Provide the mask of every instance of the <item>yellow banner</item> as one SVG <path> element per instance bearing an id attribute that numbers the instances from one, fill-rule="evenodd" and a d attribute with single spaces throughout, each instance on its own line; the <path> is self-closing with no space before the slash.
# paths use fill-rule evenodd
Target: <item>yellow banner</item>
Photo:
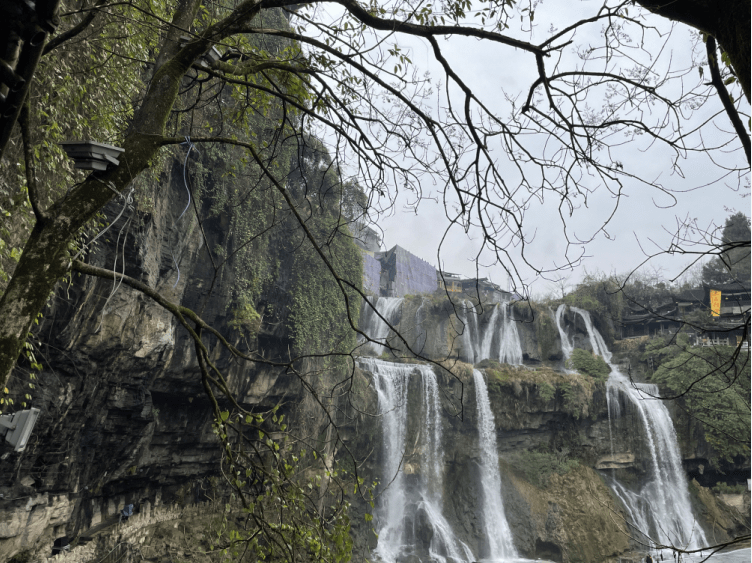
<path id="1" fill-rule="evenodd" d="M 720 316 L 721 306 L 721 290 L 714 290 L 710 289 L 710 303 L 712 316 Z"/>

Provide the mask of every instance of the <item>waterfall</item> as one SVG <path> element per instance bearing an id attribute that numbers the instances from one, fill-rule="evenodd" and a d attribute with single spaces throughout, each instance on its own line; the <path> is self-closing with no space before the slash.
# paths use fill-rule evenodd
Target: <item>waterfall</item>
<path id="1" fill-rule="evenodd" d="M 479 435 L 479 446 L 481 457 L 481 477 L 483 493 L 483 518 L 488 546 L 488 559 L 503 560 L 518 557 L 512 541 L 512 534 L 505 516 L 501 493 L 501 482 L 498 464 L 498 457 L 494 419 L 491 411 L 486 384 L 483 375 L 477 370 L 473 370 L 476 397 Z"/>
<path id="2" fill-rule="evenodd" d="M 384 451 L 384 481 L 391 482 L 384 492 L 380 518 L 379 541 L 376 551 L 384 561 L 395 561 L 402 538 L 402 522 L 404 515 L 404 505 L 401 498 L 404 493 L 404 474 L 401 466 L 405 443 L 407 408 L 406 409 L 408 375 L 402 366 L 367 358 L 361 358 L 358 363 L 373 374 L 379 405 L 379 411 L 382 416 L 382 432 L 385 437 L 383 445 Z"/>
<path id="3" fill-rule="evenodd" d="M 472 364 L 481 361 L 481 351 L 478 345 L 479 337 L 479 330 L 477 314 L 472 302 L 463 299 L 461 306 L 456 306 L 457 316 L 462 325 L 461 329 L 462 333 L 460 336 L 465 359 L 468 363 Z"/>
<path id="4" fill-rule="evenodd" d="M 470 329 L 470 337 L 472 345 L 473 355 L 475 359 L 472 363 L 478 362 L 482 360 L 480 347 L 481 339 L 477 312 L 472 302 L 468 301 L 463 301 L 463 305 L 465 305 L 466 309 L 469 313 Z"/>
<path id="5" fill-rule="evenodd" d="M 581 316 L 585 323 L 590 343 L 594 353 L 601 356 L 609 365 L 613 370 L 614 368 L 611 364 L 612 353 L 608 349 L 601 335 L 593 326 L 591 317 L 589 312 L 572 306 L 572 310 Z"/>
<path id="6" fill-rule="evenodd" d="M 621 415 L 619 399 L 624 396 L 634 407 L 639 415 L 651 458 L 651 470 L 647 481 L 637 493 L 628 490 L 614 480 L 613 490 L 623 502 L 635 527 L 651 538 L 652 545 L 679 546 L 689 549 L 697 549 L 707 543 L 703 532 L 694 519 L 690 502 L 687 481 L 684 473 L 675 430 L 667 408 L 659 398 L 657 385 L 633 384 L 611 361 L 612 355 L 600 334 L 594 327 L 589 312 L 572 307 L 573 311 L 580 315 L 585 324 L 593 351 L 602 356 L 612 370 L 607 383 L 607 401 L 609 412 L 609 430 L 611 434 L 611 421 Z M 560 322 L 563 304 L 557 311 L 557 325 L 562 333 Z"/>
<path id="7" fill-rule="evenodd" d="M 369 303 L 364 303 L 362 312 L 360 325 L 363 331 L 371 338 L 380 342 L 386 343 L 390 330 L 388 326 L 376 313 L 371 305 L 373 301 L 369 299 Z M 378 297 L 375 304 L 375 308 L 393 327 L 398 320 L 403 298 Z M 364 347 L 379 354 L 386 350 L 383 345 L 372 342 L 367 342 Z M 364 343 L 364 339 L 360 336 L 359 341 Z"/>
<path id="8" fill-rule="evenodd" d="M 483 339 L 481 345 L 481 359 L 486 359 L 491 357 L 491 350 L 493 338 L 496 333 L 496 325 L 499 312 L 501 305 L 496 305 L 493 309 L 484 333 Z"/>
<path id="9" fill-rule="evenodd" d="M 425 319 L 422 313 L 422 311 L 425 305 L 426 301 L 425 297 L 422 297 L 420 305 L 416 311 L 416 333 L 414 346 L 414 350 L 418 353 L 422 352 L 427 340 L 427 332 L 423 330 L 423 323 Z"/>
<path id="10" fill-rule="evenodd" d="M 499 362 L 514 365 L 521 365 L 523 362 L 523 357 L 517 325 L 514 319 L 513 311 L 509 302 L 499 303 L 499 307 L 503 307 L 502 312 L 502 326 L 501 341 L 499 349 Z"/>
<path id="11" fill-rule="evenodd" d="M 384 482 L 388 485 L 383 491 L 378 513 L 378 542 L 375 552 L 384 563 L 393 563 L 420 548 L 421 528 L 427 526 L 431 529 L 430 540 L 423 555 L 426 560 L 435 560 L 442 563 L 474 560 L 471 550 L 462 542 L 457 539 L 450 525 L 443 515 L 443 449 L 441 439 L 441 416 L 438 383 L 434 371 L 426 365 L 397 364 L 371 358 L 359 358 L 360 367 L 373 374 L 378 400 L 379 412 L 383 419 Z M 408 414 L 407 395 L 409 379 L 416 372 L 420 375 L 422 389 L 420 426 L 417 433 L 423 447 L 419 448 L 419 481 L 411 486 L 405 474 L 404 457 L 407 449 Z"/>
<path id="12" fill-rule="evenodd" d="M 645 531 L 658 545 L 677 546 L 693 549 L 706 545 L 705 536 L 693 517 L 687 484 L 674 427 L 667 408 L 659 398 L 657 387 L 653 385 L 635 384 L 617 370 L 613 370 L 607 383 L 607 391 L 611 403 L 618 402 L 619 395 L 625 396 L 638 411 L 645 433 L 651 457 L 651 474 L 648 481 L 637 495 L 626 497 L 629 511 L 640 515 L 638 521 L 645 521 L 650 525 Z"/>
<path id="13" fill-rule="evenodd" d="M 560 338 L 562 351 L 566 360 L 570 357 L 574 347 L 573 343 L 569 339 L 562 325 L 562 321 L 563 315 L 566 309 L 566 304 L 560 304 L 554 316 Z"/>
<path id="14" fill-rule="evenodd" d="M 491 358 L 498 359 L 499 362 L 514 365 L 521 365 L 523 361 L 523 354 L 517 324 L 514 319 L 511 303 L 507 302 L 501 302 L 492 309 L 491 315 L 484 330 L 482 339 L 479 338 L 480 332 L 476 320 L 475 331 L 476 337 L 475 341 L 480 343 L 473 345 L 475 363 Z M 498 354 L 494 355 L 492 351 L 495 337 L 498 345 Z"/>

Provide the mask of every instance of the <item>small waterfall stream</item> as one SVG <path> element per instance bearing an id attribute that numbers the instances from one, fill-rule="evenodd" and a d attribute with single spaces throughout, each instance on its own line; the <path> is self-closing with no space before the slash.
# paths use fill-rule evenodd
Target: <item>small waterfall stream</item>
<path id="1" fill-rule="evenodd" d="M 464 300 L 455 306 L 456 320 L 452 321 L 459 340 L 461 360 L 471 364 L 475 364 L 485 359 L 494 359 L 510 365 L 522 365 L 523 355 L 517 324 L 514 319 L 514 313 L 510 302 L 502 302 L 486 308 L 483 315 L 478 314 L 471 300 Z M 387 349 L 380 343 L 386 343 L 391 331 L 387 322 L 393 326 L 400 322 L 404 298 L 370 297 L 369 302 L 363 304 L 360 323 L 361 329 L 375 341 L 364 343 L 363 337 L 358 338 L 364 349 L 380 354 Z M 415 326 L 412 345 L 415 351 L 424 350 L 428 336 L 428 331 L 424 325 L 427 318 L 425 297 L 415 312 Z M 387 321 L 382 320 L 376 311 Z"/>
<path id="2" fill-rule="evenodd" d="M 501 306 L 493 307 L 487 326 L 484 334 L 480 349 L 481 349 L 481 359 L 491 358 L 491 350 L 493 339 L 496 333 L 495 329 L 497 320 Z"/>
<path id="3" fill-rule="evenodd" d="M 614 480 L 611 488 L 623 502 L 635 527 L 648 537 L 642 539 L 652 546 L 680 546 L 686 549 L 696 549 L 707 543 L 704 534 L 694 518 L 689 498 L 688 485 L 683 468 L 675 430 L 667 408 L 659 398 L 658 388 L 654 385 L 633 383 L 611 361 L 612 356 L 601 335 L 593 325 L 590 313 L 572 306 L 572 311 L 578 314 L 584 321 L 593 351 L 604 359 L 612 370 L 607 383 L 607 399 L 609 414 L 609 432 L 613 448 L 612 423 L 621 416 L 620 399 L 624 398 L 637 411 L 651 456 L 651 470 L 639 491 L 633 491 Z M 556 312 L 557 326 L 564 342 L 566 335 L 561 324 L 564 304 Z M 572 353 L 569 349 L 564 351 L 567 356 Z"/>
<path id="4" fill-rule="evenodd" d="M 501 302 L 492 307 L 490 316 L 482 332 L 479 318 L 471 302 L 463 300 L 463 308 L 458 308 L 458 316 L 464 327 L 463 332 L 460 336 L 463 350 L 465 355 L 465 361 L 474 364 L 486 359 L 495 359 L 502 363 L 513 365 L 521 365 L 523 361 L 523 354 L 519 334 L 510 302 Z M 494 352 L 494 342 L 496 347 Z"/>
<path id="5" fill-rule="evenodd" d="M 359 358 L 359 366 L 372 374 L 378 398 L 378 408 L 383 420 L 383 481 L 389 485 L 383 491 L 377 514 L 378 543 L 374 553 L 385 563 L 394 563 L 414 556 L 423 562 L 456 563 L 477 561 L 470 547 L 458 539 L 451 525 L 444 515 L 443 496 L 444 451 L 442 443 L 442 419 L 437 378 L 432 368 L 424 365 L 392 363 L 372 358 Z M 475 370 L 474 378 L 478 408 L 478 425 L 481 483 L 483 494 L 482 520 L 486 531 L 488 558 L 500 561 L 517 557 L 503 509 L 494 422 L 483 375 Z M 419 377 L 421 386 L 420 405 L 408 405 L 408 390 L 411 377 Z M 408 420 L 418 424 L 416 444 L 408 444 Z M 409 413 L 421 413 L 417 422 Z M 414 455 L 407 455 L 411 449 L 418 453 Z"/>
<path id="6" fill-rule="evenodd" d="M 498 305 L 502 310 L 502 322 L 501 341 L 499 349 L 499 362 L 514 365 L 521 365 L 523 362 L 523 355 L 517 325 L 514 319 L 514 314 L 509 301 Z"/>
<path id="7" fill-rule="evenodd" d="M 512 534 L 505 515 L 501 494 L 501 479 L 499 471 L 495 424 L 489 401 L 487 388 L 484 377 L 478 370 L 473 370 L 477 408 L 479 439 L 479 445 L 481 456 L 481 474 L 483 495 L 483 518 L 488 544 L 488 553 L 486 557 L 493 560 L 505 560 L 518 557 L 512 539 Z"/>
<path id="8" fill-rule="evenodd" d="M 564 311 L 565 313 L 567 307 L 565 304 L 561 304 L 557 309 L 554 318 L 559 333 L 562 350 L 566 360 L 570 357 L 574 347 L 567 334 L 562 322 Z"/>
<path id="9" fill-rule="evenodd" d="M 423 324 L 425 320 L 425 313 L 422 313 L 426 303 L 426 298 L 422 297 L 421 303 L 416 312 L 416 325 L 415 348 L 416 352 L 421 353 L 426 345 L 427 337 L 427 331 L 424 329 Z"/>
<path id="10" fill-rule="evenodd" d="M 471 327 L 471 321 L 476 330 L 474 335 L 477 335 L 477 314 L 471 303 L 467 301 L 463 301 L 461 305 L 456 306 L 457 315 L 461 326 L 456 327 L 457 332 L 461 332 L 460 336 L 465 357 L 466 362 L 473 364 L 481 360 L 476 358 L 477 354 L 476 352 L 477 336 L 475 339 Z"/>
<path id="11" fill-rule="evenodd" d="M 390 331 L 389 327 L 376 313 L 368 303 L 363 303 L 360 325 L 363 331 L 375 340 L 385 343 L 389 335 Z M 382 316 L 393 326 L 398 322 L 403 298 L 377 297 L 375 304 L 373 301 L 374 297 L 370 297 L 369 301 Z M 383 345 L 372 342 L 367 342 L 364 347 L 380 354 L 387 349 Z M 363 338 L 359 336 L 359 342 L 364 342 Z"/>

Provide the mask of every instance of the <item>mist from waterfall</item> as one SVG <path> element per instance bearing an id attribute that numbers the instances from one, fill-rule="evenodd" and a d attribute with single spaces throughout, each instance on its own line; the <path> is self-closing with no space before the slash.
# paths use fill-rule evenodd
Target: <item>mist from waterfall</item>
<path id="1" fill-rule="evenodd" d="M 489 400 L 487 388 L 483 374 L 477 370 L 473 370 L 477 408 L 479 438 L 481 480 L 483 492 L 483 519 L 488 545 L 488 559 L 497 560 L 505 560 L 518 557 L 512 539 L 512 534 L 507 521 L 501 496 L 501 479 L 499 470 L 495 423 Z"/>
<path id="2" fill-rule="evenodd" d="M 576 313 L 583 319 L 593 351 L 604 359 L 612 370 L 607 381 L 607 401 L 609 412 L 609 432 L 612 437 L 612 423 L 622 415 L 620 400 L 624 397 L 635 409 L 639 416 L 651 458 L 651 471 L 639 491 L 631 491 L 614 479 L 611 487 L 626 507 L 633 526 L 646 536 L 639 538 L 655 548 L 662 546 L 675 546 L 687 549 L 696 549 L 707 544 L 704 534 L 694 518 L 689 497 L 688 485 L 684 472 L 675 429 L 667 408 L 659 396 L 659 391 L 656 385 L 632 383 L 611 361 L 612 356 L 601 335 L 593 325 L 589 312 L 573 307 L 572 311 Z M 556 312 L 557 327 L 563 339 L 567 336 L 562 326 L 563 305 Z M 567 358 L 573 349 L 566 349 L 561 345 Z"/>

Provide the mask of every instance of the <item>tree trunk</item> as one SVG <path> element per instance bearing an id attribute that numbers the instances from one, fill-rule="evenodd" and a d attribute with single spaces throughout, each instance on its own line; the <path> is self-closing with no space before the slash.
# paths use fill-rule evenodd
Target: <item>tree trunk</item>
<path id="1" fill-rule="evenodd" d="M 732 67 L 738 78 L 748 102 L 750 101 L 750 75 L 751 57 L 750 24 L 750 0 L 728 0 L 722 3 L 715 0 L 637 0 L 638 4 L 658 15 L 687 25 L 707 34 L 712 35 L 728 55 Z"/>
<path id="2" fill-rule="evenodd" d="M 69 246 L 80 231 L 116 194 L 114 190 L 123 193 L 127 187 L 147 166 L 162 145 L 165 126 L 178 96 L 182 79 L 191 66 L 211 45 L 255 17 L 260 9 L 260 3 L 253 0 L 246 0 L 237 6 L 232 14 L 206 31 L 206 36 L 194 41 L 184 48 L 180 46 L 179 36 L 183 30 L 190 28 L 200 5 L 200 0 L 179 0 L 172 17 L 172 24 L 160 48 L 155 71 L 141 105 L 137 109 L 123 145 L 125 150 L 119 158 L 120 166 L 104 173 L 93 173 L 79 186 L 73 189 L 68 196 L 56 202 L 45 214 L 46 218 L 39 218 L 25 246 L 21 257 L 7 288 L 0 298 L 0 387 L 4 386 L 17 362 L 34 321 L 42 310 L 58 282 L 71 269 Z"/>

